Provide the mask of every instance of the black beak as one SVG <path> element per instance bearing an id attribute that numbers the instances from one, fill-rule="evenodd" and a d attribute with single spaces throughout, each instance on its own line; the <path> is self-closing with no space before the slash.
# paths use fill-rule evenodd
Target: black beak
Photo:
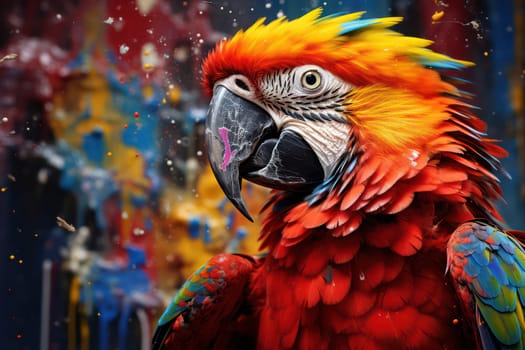
<path id="1" fill-rule="evenodd" d="M 206 121 L 206 141 L 209 160 L 215 176 L 225 194 L 240 212 L 250 220 L 253 221 L 246 208 L 241 195 L 241 176 L 253 182 L 272 188 L 294 190 L 322 182 L 324 178 L 323 168 L 314 152 L 302 137 L 293 132 L 285 130 L 279 134 L 276 126 L 269 114 L 263 109 L 255 104 L 236 95 L 223 86 L 219 85 L 215 89 Z"/>

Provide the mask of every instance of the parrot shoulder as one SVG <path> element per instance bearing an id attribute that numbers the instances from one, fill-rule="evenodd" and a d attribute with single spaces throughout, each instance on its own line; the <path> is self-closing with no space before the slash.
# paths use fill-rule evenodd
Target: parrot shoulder
<path id="1" fill-rule="evenodd" d="M 235 332 L 234 328 L 237 322 L 239 327 L 243 327 L 243 312 L 251 312 L 248 300 L 251 277 L 260 265 L 264 257 L 236 254 L 220 254 L 212 258 L 193 273 L 177 292 L 158 321 L 153 338 L 152 345 L 153 350 L 177 348 L 212 348 L 217 347 L 217 342 L 224 342 L 228 344 L 230 331 Z M 240 334 L 237 340 L 242 339 Z"/>
<path id="2" fill-rule="evenodd" d="M 507 348 L 512 349 L 523 349 L 525 345 L 525 256 L 524 243 L 525 233 L 517 231 L 505 231 L 494 226 L 478 221 L 472 221 L 461 225 L 454 232 L 449 241 L 447 249 L 447 267 L 455 283 L 456 289 L 465 309 L 475 322 L 478 332 L 479 346 L 485 349 Z"/>

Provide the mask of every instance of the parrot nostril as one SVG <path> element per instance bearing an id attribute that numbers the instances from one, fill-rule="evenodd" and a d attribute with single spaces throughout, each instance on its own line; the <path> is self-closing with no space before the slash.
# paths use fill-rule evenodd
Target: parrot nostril
<path id="1" fill-rule="evenodd" d="M 235 79 L 235 84 L 240 88 L 248 92 L 250 91 L 250 89 L 249 87 L 243 80 L 239 79 Z"/>

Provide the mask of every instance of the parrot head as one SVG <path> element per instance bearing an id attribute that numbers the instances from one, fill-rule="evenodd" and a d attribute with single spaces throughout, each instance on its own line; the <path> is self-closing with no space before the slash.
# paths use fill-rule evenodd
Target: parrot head
<path id="1" fill-rule="evenodd" d="M 460 69 L 471 64 L 432 51 L 427 48 L 431 41 L 402 35 L 388 28 L 402 20 L 396 17 L 363 20 L 360 13 L 321 17 L 321 9 L 316 9 L 297 19 L 289 21 L 283 17 L 266 24 L 264 17 L 244 31 L 240 31 L 230 39 L 219 42 L 203 63 L 203 87 L 212 98 L 206 122 L 206 141 L 211 167 L 225 194 L 246 217 L 250 218 L 241 196 L 242 178 L 270 188 L 312 194 L 336 182 L 356 169 L 357 164 L 373 155 L 379 159 L 395 156 L 416 161 L 419 157 L 431 157 L 440 152 L 444 144 L 453 142 L 451 120 L 453 106 L 468 106 L 457 99 L 463 94 L 439 72 L 443 69 Z"/>

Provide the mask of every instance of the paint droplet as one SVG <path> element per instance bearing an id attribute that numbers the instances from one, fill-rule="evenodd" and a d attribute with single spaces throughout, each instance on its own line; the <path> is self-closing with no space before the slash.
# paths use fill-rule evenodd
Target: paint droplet
<path id="1" fill-rule="evenodd" d="M 37 233 L 35 233 L 32 235 L 36 238 L 40 237 L 39 236 L 39 234 Z"/>
<path id="2" fill-rule="evenodd" d="M 110 151 L 108 151 L 107 154 L 108 157 L 111 157 L 112 156 L 112 152 Z"/>
<path id="3" fill-rule="evenodd" d="M 453 325 L 455 325 L 459 324 L 459 320 L 456 318 L 452 320 Z"/>
<path id="4" fill-rule="evenodd" d="M 24 260 L 23 262 L 23 259 L 19 259 L 18 262 L 19 264 L 23 264 Z"/>
<path id="5" fill-rule="evenodd" d="M 10 255 L 9 258 L 10 260 L 14 260 L 15 259 L 15 255 Z"/>
<path id="6" fill-rule="evenodd" d="M 139 152 L 138 154 L 137 152 L 135 155 L 136 158 L 139 158 L 140 156 Z"/>
<path id="7" fill-rule="evenodd" d="M 5 187 L 3 187 L 1 188 L 0 189 L 1 192 L 6 192 L 7 190 L 7 188 Z"/>
<path id="8" fill-rule="evenodd" d="M 22 337 L 22 335 L 21 334 L 17 334 L 16 337 L 17 339 L 21 339 Z"/>
<path id="9" fill-rule="evenodd" d="M 124 44 L 122 44 L 119 48 L 119 50 L 120 54 L 124 55 L 125 54 L 129 51 L 130 47 Z"/>
<path id="10" fill-rule="evenodd" d="M 365 276 L 364 272 L 361 271 L 359 275 L 359 279 L 362 281 L 365 280 Z"/>
<path id="11" fill-rule="evenodd" d="M 487 51 L 484 51 L 483 54 L 486 58 L 489 54 Z"/>
<path id="12" fill-rule="evenodd" d="M 139 228 L 135 228 L 133 231 L 133 234 L 137 236 L 140 236 L 145 234 L 145 231 L 143 229 Z"/>
<path id="13" fill-rule="evenodd" d="M 140 116 L 139 112 L 134 112 L 134 117 L 137 118 Z"/>
<path id="14" fill-rule="evenodd" d="M 440 20 L 444 15 L 444 11 L 434 11 L 436 12 L 432 15 L 432 19 L 433 21 L 437 21 Z"/>
<path id="15" fill-rule="evenodd" d="M 143 67 L 144 67 L 145 70 L 148 70 L 153 68 L 153 65 L 149 64 L 150 63 L 145 63 Z"/>
<path id="16" fill-rule="evenodd" d="M 126 128 L 128 128 L 128 124 L 124 124 L 124 128 L 128 129 Z"/>

